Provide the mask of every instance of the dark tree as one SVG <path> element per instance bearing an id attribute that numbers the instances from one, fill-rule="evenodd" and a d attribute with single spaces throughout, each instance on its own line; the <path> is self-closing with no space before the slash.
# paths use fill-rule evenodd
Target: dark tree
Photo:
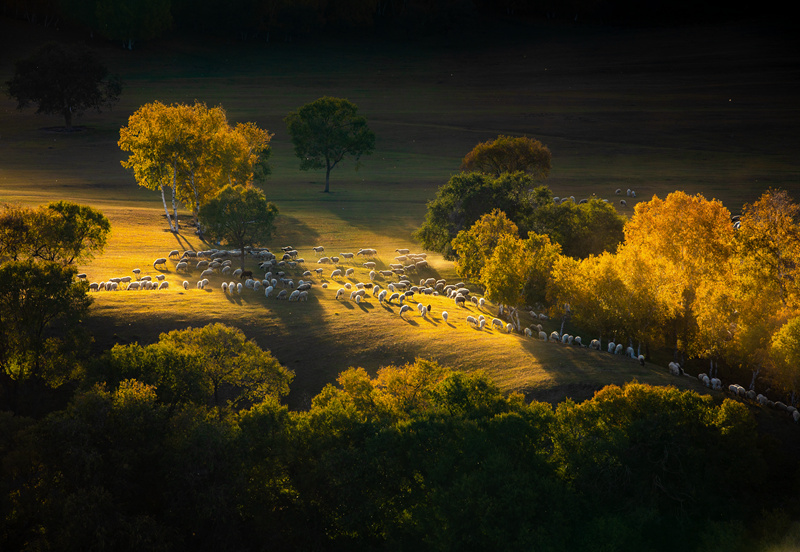
<path id="1" fill-rule="evenodd" d="M 19 110 L 35 103 L 37 107 L 36 113 L 59 114 L 64 117 L 66 128 L 71 131 L 73 116 L 81 114 L 88 109 L 100 111 L 102 107 L 109 107 L 117 101 L 121 92 L 121 82 L 115 77 L 109 77 L 107 69 L 96 57 L 92 51 L 81 47 L 69 47 L 56 43 L 48 43 L 37 50 L 30 57 L 16 62 L 14 75 L 12 79 L 6 82 L 8 95 L 17 100 Z"/>
<path id="2" fill-rule="evenodd" d="M 375 134 L 368 128 L 366 119 L 362 116 L 357 115 L 357 106 L 343 98 L 323 97 L 301 107 L 298 111 L 289 113 L 285 119 L 297 157 L 301 159 L 300 170 L 317 169 L 322 168 L 326 169 L 325 193 L 329 192 L 330 171 L 347 156 L 351 156 L 358 162 L 362 154 L 371 154 L 374 148 Z"/>

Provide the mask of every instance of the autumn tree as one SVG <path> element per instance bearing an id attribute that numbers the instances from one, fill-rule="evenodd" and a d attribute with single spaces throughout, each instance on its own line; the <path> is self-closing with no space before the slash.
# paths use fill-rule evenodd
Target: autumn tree
<path id="1" fill-rule="evenodd" d="M 17 106 L 20 110 L 33 104 L 37 106 L 36 113 L 55 114 L 61 115 L 64 119 L 67 130 L 72 130 L 73 117 L 80 115 L 88 109 L 100 110 L 111 106 L 117 102 L 122 89 L 119 79 L 109 75 L 108 70 L 97 58 L 93 52 L 86 48 L 62 45 L 52 41 L 39 48 L 29 57 L 16 62 L 14 74 L 11 80 L 6 82 L 7 93 L 17 101 Z"/>
<path id="2" fill-rule="evenodd" d="M 158 101 L 143 106 L 129 118 L 128 126 L 121 128 L 118 144 L 123 151 L 131 152 L 128 159 L 121 162 L 123 167 L 131 169 L 138 184 L 151 190 L 160 190 L 166 216 L 172 231 L 178 232 L 177 207 L 180 201 L 189 208 L 197 220 L 201 205 L 226 185 L 249 184 L 257 167 L 261 165 L 269 146 L 272 135 L 251 123 L 240 123 L 232 128 L 222 107 L 208 108 L 205 104 L 197 102 L 193 105 L 177 104 L 167 106 Z M 167 205 L 166 192 L 171 195 L 172 216 Z"/>
<path id="3" fill-rule="evenodd" d="M 545 180 L 549 174 L 551 167 L 551 151 L 539 141 L 525 136 L 515 137 L 500 135 L 496 139 L 478 144 L 462 159 L 461 170 L 467 172 L 479 172 L 488 174 L 496 177 L 503 173 L 524 172 L 531 175 L 535 180 Z"/>
<path id="4" fill-rule="evenodd" d="M 375 143 L 375 135 L 368 127 L 366 118 L 357 114 L 358 106 L 345 99 L 326 96 L 318 99 L 288 114 L 284 119 L 294 147 L 296 156 L 300 159 L 300 170 L 325 169 L 325 193 L 329 192 L 330 172 L 345 158 L 354 158 L 357 170 L 361 156 L 371 154 Z"/>
<path id="5" fill-rule="evenodd" d="M 478 282 L 482 270 L 501 238 L 505 235 L 510 235 L 518 238 L 518 230 L 516 225 L 506 217 L 505 213 L 495 208 L 491 213 L 484 215 L 467 230 L 461 230 L 451 244 L 457 258 L 454 264 L 459 277 Z"/>
<path id="6" fill-rule="evenodd" d="M 244 269 L 245 253 L 246 248 L 264 242 L 271 236 L 274 229 L 274 221 L 278 213 L 278 207 L 267 201 L 263 191 L 253 186 L 235 186 L 227 185 L 201 207 L 199 215 L 201 227 L 214 239 L 223 241 L 238 249 L 241 253 L 241 265 Z"/>
<path id="7" fill-rule="evenodd" d="M 480 281 L 485 290 L 486 297 L 495 302 L 514 307 L 541 304 L 545 303 L 548 284 L 553 266 L 560 255 L 560 245 L 551 243 L 548 237 L 531 233 L 525 241 L 508 234 L 501 236 L 491 256 L 481 272 Z M 516 323 L 519 328 L 518 317 Z"/>

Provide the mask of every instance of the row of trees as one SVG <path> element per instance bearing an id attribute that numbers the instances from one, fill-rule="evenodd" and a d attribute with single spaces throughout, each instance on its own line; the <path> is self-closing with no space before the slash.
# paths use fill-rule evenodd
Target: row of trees
<path id="1" fill-rule="evenodd" d="M 277 402 L 289 379 L 263 351 L 241 352 L 244 378 L 273 376 L 266 393 L 248 394 L 249 400 L 219 409 L 203 370 L 230 367 L 231 348 L 254 349 L 233 329 L 217 326 L 167 333 L 154 345 L 117 347 L 93 364 L 92 376 L 66 407 L 38 420 L 0 414 L 0 508 L 4 521 L 0 544 L 8 550 L 56 549 L 61 550 L 337 550 L 676 550 L 734 551 L 792 542 L 796 481 L 776 467 L 788 459 L 781 450 L 759 448 L 755 420 L 742 404 L 729 400 L 716 405 L 710 396 L 636 384 L 607 388 L 583 404 L 526 404 L 519 395 L 505 396 L 484 375 L 456 372 L 429 361 L 383 368 L 373 377 L 357 367 L 346 371 L 314 398 L 310 410 L 293 413 Z M 250 372 L 249 365 L 265 364 L 264 371 Z M 229 392 L 243 385 L 232 380 Z"/>
<path id="2" fill-rule="evenodd" d="M 499 210 L 485 215 L 452 241 L 459 274 L 483 285 L 488 298 L 515 307 L 549 308 L 551 315 L 568 320 L 592 337 L 632 345 L 648 355 L 650 347 L 671 349 L 680 363 L 690 358 L 703 358 L 710 362 L 709 372 L 713 378 L 723 364 L 726 378 L 740 378 L 749 373 L 750 388 L 755 388 L 758 378 L 765 375 L 759 389 L 788 394 L 792 403 L 797 402 L 800 385 L 800 282 L 800 208 L 784 190 L 769 190 L 755 203 L 744 206 L 743 214 L 734 218 L 721 202 L 679 192 L 637 204 L 634 214 L 625 225 L 624 240 L 617 248 L 582 258 L 566 254 L 551 237 L 531 231 L 526 239 L 519 238 L 516 225 Z"/>

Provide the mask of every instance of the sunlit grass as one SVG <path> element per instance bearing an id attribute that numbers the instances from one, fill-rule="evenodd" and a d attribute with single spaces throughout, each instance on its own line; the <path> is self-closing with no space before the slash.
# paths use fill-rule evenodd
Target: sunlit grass
<path id="1" fill-rule="evenodd" d="M 108 64 L 126 83 L 121 101 L 110 113 L 88 113 L 75 122 L 86 130 L 68 135 L 44 129 L 62 124 L 59 119 L 16 110 L 12 100 L 0 95 L 0 201 L 36 205 L 62 199 L 90 204 L 107 214 L 113 226 L 106 252 L 81 268 L 93 282 L 132 274 L 133 267 L 155 276 L 152 261 L 174 249 L 206 249 L 187 225 L 178 236 L 168 233 L 159 194 L 137 187 L 132 176 L 119 165 L 124 156 L 115 143 L 128 116 L 145 102 L 204 102 L 225 107 L 231 121 L 254 121 L 273 132 L 272 176 L 262 187 L 281 212 L 270 248 L 294 245 L 312 269 L 317 266 L 311 247 L 323 244 L 330 255 L 370 246 L 379 250 L 379 263 L 389 264 L 395 248 L 419 249 L 410 236 L 423 220 L 425 204 L 458 168 L 461 157 L 478 142 L 504 134 L 525 134 L 542 140 L 553 151 L 553 168 L 548 182 L 557 196 L 604 197 L 618 204 L 614 189 L 636 189 L 638 198 L 621 211 L 632 215 L 634 203 L 679 189 L 720 199 L 733 211 L 771 185 L 796 189 L 799 173 L 793 140 L 798 112 L 793 91 L 794 76 L 777 64 L 746 63 L 747 44 L 725 56 L 745 67 L 709 80 L 695 41 L 625 45 L 612 38 L 603 45 L 580 37 L 459 52 L 410 44 L 364 48 L 344 44 L 336 54 L 321 56 L 312 44 L 145 44 L 136 52 L 103 49 Z M 459 368 L 485 370 L 506 390 L 582 389 L 584 394 L 604 384 L 630 380 L 695 386 L 693 380 L 669 378 L 664 369 L 488 329 L 477 331 L 464 322 L 477 308 L 460 309 L 444 298 L 426 298 L 434 312 L 426 321 L 414 309 L 401 320 L 397 305 L 382 305 L 370 297 L 363 305 L 333 299 L 338 285 L 316 277 L 309 303 L 285 303 L 251 292 L 233 298 L 222 294 L 217 276 L 208 291 L 196 290 L 197 273 L 177 275 L 171 262 L 163 273 L 170 286 L 166 291 L 97 293 L 89 324 L 97 338 L 97 351 L 117 342 L 154 342 L 162 331 L 221 320 L 239 327 L 297 373 L 290 401 L 298 407 L 345 368 L 356 365 L 371 370 L 425 356 Z M 331 194 L 322 194 L 324 174 L 300 171 L 283 123 L 284 114 L 323 95 L 344 96 L 357 104 L 378 136 L 374 155 L 364 157 L 359 172 L 347 160 L 332 173 Z M 457 280 L 452 264 L 430 254 L 431 269 L 423 275 Z M 731 98 L 754 98 L 757 82 L 769 82 L 769 101 L 726 101 Z M 667 70 L 647 69 L 654 56 L 668 52 L 676 61 Z M 13 52 L 24 52 L 27 27 L 18 29 Z M 0 60 L 0 83 L 11 77 L 11 58 Z M 357 280 L 368 281 L 366 270 L 355 264 Z M 442 309 L 450 313 L 449 324 L 441 320 Z"/>

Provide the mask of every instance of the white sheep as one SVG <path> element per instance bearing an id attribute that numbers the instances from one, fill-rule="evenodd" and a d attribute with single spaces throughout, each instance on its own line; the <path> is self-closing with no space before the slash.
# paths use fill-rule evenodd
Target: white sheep
<path id="1" fill-rule="evenodd" d="M 153 268 L 156 269 L 157 265 L 166 265 L 167 261 L 167 258 L 159 258 L 155 260 L 153 264 Z"/>
<path id="2" fill-rule="evenodd" d="M 614 354 L 617 355 L 621 354 L 623 350 L 623 345 L 621 344 L 617 344 L 614 351 Z"/>
<path id="3" fill-rule="evenodd" d="M 164 281 L 159 284 L 157 289 L 160 290 L 167 289 L 169 286 L 169 282 L 165 281 Z M 188 282 L 185 282 L 186 286 L 185 286 L 188 290 Z"/>
<path id="4" fill-rule="evenodd" d="M 594 339 L 590 342 L 589 348 L 592 349 L 599 351 L 601 350 L 601 344 L 600 340 Z"/>
<path id="5" fill-rule="evenodd" d="M 478 321 L 475 317 L 471 316 L 467 316 L 466 319 L 467 322 L 471 324 L 478 325 Z"/>
<path id="6" fill-rule="evenodd" d="M 180 251 L 178 250 L 172 250 L 169 254 L 168 256 L 169 258 L 176 257 L 180 255 Z"/>
<path id="7" fill-rule="evenodd" d="M 402 305 L 399 312 L 399 315 L 402 317 L 404 313 L 412 309 L 411 308 L 410 306 L 406 304 L 407 305 Z"/>
<path id="8" fill-rule="evenodd" d="M 221 287 L 223 293 L 227 293 L 228 287 L 228 283 L 226 282 L 222 282 Z"/>
<path id="9" fill-rule="evenodd" d="M 581 337 L 580 336 L 576 336 L 573 340 L 573 344 L 579 347 L 583 346 L 582 345 Z"/>
<path id="10" fill-rule="evenodd" d="M 645 366 L 645 356 L 643 355 L 639 355 L 638 358 L 638 360 L 641 366 Z"/>
<path id="11" fill-rule="evenodd" d="M 492 327 L 498 326 L 499 327 L 502 329 L 504 325 L 504 324 L 501 320 L 497 318 L 493 318 L 491 323 Z"/>
<path id="12" fill-rule="evenodd" d="M 548 337 L 545 331 L 539 331 L 538 335 L 540 340 L 545 341 L 547 341 Z"/>
<path id="13" fill-rule="evenodd" d="M 711 378 L 710 382 L 711 386 L 712 389 L 717 390 L 721 390 L 722 388 L 722 383 L 720 379 L 716 378 Z"/>
<path id="14" fill-rule="evenodd" d="M 633 347 L 630 346 L 626 348 L 626 356 L 627 356 L 631 358 L 636 359 L 637 357 L 633 348 Z"/>
<path id="15" fill-rule="evenodd" d="M 506 326 L 506 331 L 507 333 L 511 333 L 513 329 L 513 324 L 509 323 L 507 323 Z"/>
<path id="16" fill-rule="evenodd" d="M 187 281 L 183 281 L 183 286 L 185 290 L 188 290 L 189 286 L 189 282 Z M 199 280 L 198 284 L 202 283 Z"/>
<path id="17" fill-rule="evenodd" d="M 613 354 L 615 350 L 616 344 L 612 342 L 609 342 L 607 349 L 608 352 Z"/>
<path id="18" fill-rule="evenodd" d="M 563 344 L 567 344 L 569 340 L 569 335 L 567 334 L 563 334 L 561 338 L 562 345 Z"/>
<path id="19" fill-rule="evenodd" d="M 395 251 L 400 255 L 406 255 L 411 251 L 408 249 L 396 249 Z"/>
<path id="20" fill-rule="evenodd" d="M 341 269 L 336 269 L 331 273 L 330 278 L 338 277 L 336 276 L 340 277 L 342 276 L 342 272 Z"/>
<path id="21" fill-rule="evenodd" d="M 389 296 L 387 302 L 392 302 L 400 298 L 400 294 L 396 292 Z"/>
<path id="22" fill-rule="evenodd" d="M 386 297 L 387 293 L 388 293 L 387 290 L 381 290 L 378 296 L 379 303 L 382 303 Z"/>
<path id="23" fill-rule="evenodd" d="M 345 288 L 341 288 L 336 292 L 335 297 L 335 299 L 338 299 L 343 296 L 345 292 Z"/>
<path id="24" fill-rule="evenodd" d="M 265 289 L 265 297 L 268 298 L 274 289 L 274 287 L 272 286 L 267 286 Z"/>
<path id="25" fill-rule="evenodd" d="M 796 423 L 800 423 L 800 411 L 795 410 L 792 414 L 793 421 Z"/>
<path id="26" fill-rule="evenodd" d="M 682 372 L 682 371 L 679 364 L 675 362 L 670 362 L 668 365 L 671 374 L 675 376 L 680 376 Z"/>
<path id="27" fill-rule="evenodd" d="M 557 342 L 561 341 L 560 340 L 560 334 L 556 331 L 552 331 L 550 335 L 550 341 Z"/>
<path id="28" fill-rule="evenodd" d="M 127 289 L 132 291 L 133 290 L 139 290 L 141 285 L 139 282 L 132 282 L 128 284 Z"/>
<path id="29" fill-rule="evenodd" d="M 524 335 L 527 337 L 532 337 L 532 332 L 531 328 L 527 327 L 524 330 Z"/>
<path id="30" fill-rule="evenodd" d="M 182 261 L 182 262 L 177 263 L 175 267 L 176 272 L 179 271 L 189 271 L 189 266 L 187 262 L 186 261 Z"/>
<path id="31" fill-rule="evenodd" d="M 447 322 L 448 318 L 448 312 L 444 311 L 443 311 L 441 315 L 444 322 Z"/>
<path id="32" fill-rule="evenodd" d="M 345 272 L 345 277 L 349 276 L 354 274 L 354 269 L 352 268 L 347 268 Z"/>
<path id="33" fill-rule="evenodd" d="M 367 262 L 363 263 L 364 268 L 373 269 L 376 267 L 376 263 L 371 261 L 369 262 Z"/>

